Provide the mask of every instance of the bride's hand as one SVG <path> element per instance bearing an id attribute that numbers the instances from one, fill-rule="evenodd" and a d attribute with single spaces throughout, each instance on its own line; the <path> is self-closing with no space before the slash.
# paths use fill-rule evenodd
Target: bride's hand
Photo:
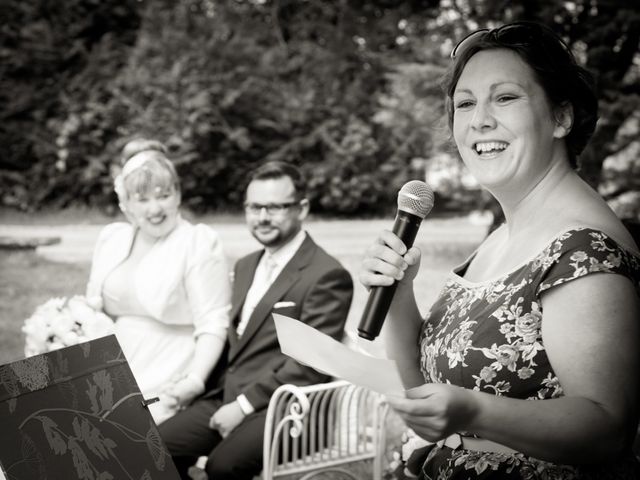
<path id="1" fill-rule="evenodd" d="M 401 284 L 412 282 L 416 275 L 420 264 L 421 252 L 417 247 L 413 247 L 408 250 L 402 241 L 392 231 L 384 230 L 374 243 L 367 250 L 363 259 L 359 276 L 360 283 L 368 289 L 378 286 L 388 286 L 397 281 Z"/>
<path id="2" fill-rule="evenodd" d="M 193 399 L 205 392 L 205 385 L 203 381 L 194 374 L 188 374 L 188 375 L 181 377 L 168 386 L 162 393 L 168 398 L 167 401 L 170 407 L 183 407 L 189 404 Z"/>

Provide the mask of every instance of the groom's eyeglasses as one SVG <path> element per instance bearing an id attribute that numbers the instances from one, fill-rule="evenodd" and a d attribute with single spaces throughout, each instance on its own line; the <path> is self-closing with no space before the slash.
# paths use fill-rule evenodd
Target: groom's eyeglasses
<path id="1" fill-rule="evenodd" d="M 267 214 L 275 216 L 284 214 L 287 211 L 292 207 L 300 204 L 300 201 L 292 201 L 294 202 L 272 203 L 265 204 L 253 203 L 248 202 L 244 204 L 245 212 L 252 215 L 258 215 L 261 213 L 262 209 L 266 209 Z"/>
<path id="2" fill-rule="evenodd" d="M 515 22 L 497 28 L 491 29 L 486 28 L 477 30 L 464 37 L 453 49 L 450 56 L 453 59 L 462 52 L 478 41 L 487 38 L 494 40 L 507 46 L 525 46 L 537 44 L 547 45 L 551 42 L 559 44 L 569 53 L 572 53 L 568 46 L 549 28 L 540 24 L 528 22 Z"/>

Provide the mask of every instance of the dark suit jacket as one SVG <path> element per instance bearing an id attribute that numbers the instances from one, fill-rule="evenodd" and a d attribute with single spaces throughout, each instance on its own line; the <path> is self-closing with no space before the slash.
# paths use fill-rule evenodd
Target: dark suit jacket
<path id="1" fill-rule="evenodd" d="M 281 353 L 271 312 L 282 314 L 299 320 L 339 340 L 342 336 L 353 293 L 353 283 L 350 275 L 337 260 L 328 254 L 307 235 L 302 245 L 257 305 L 242 336 L 238 338 L 234 328 L 229 328 L 226 362 L 220 362 L 221 367 L 212 379 L 215 387 L 207 393 L 207 397 L 222 393 L 223 403 L 228 403 L 236 399 L 238 395 L 244 394 L 254 408 L 260 410 L 267 407 L 272 393 L 282 384 L 304 385 L 328 381 L 329 377 L 301 364 Z M 240 315 L 245 298 L 264 250 L 260 250 L 240 259 L 235 265 L 231 317 L 235 325 Z"/>

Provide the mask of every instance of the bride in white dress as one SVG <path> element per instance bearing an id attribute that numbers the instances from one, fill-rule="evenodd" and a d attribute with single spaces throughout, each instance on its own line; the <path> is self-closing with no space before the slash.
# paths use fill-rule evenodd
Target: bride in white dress
<path id="1" fill-rule="evenodd" d="M 145 399 L 157 396 L 161 399 L 149 407 L 156 422 L 161 423 L 204 391 L 205 380 L 219 359 L 226 341 L 230 304 L 230 278 L 220 239 L 215 231 L 203 224 L 193 225 L 182 218 L 178 212 L 181 199 L 178 176 L 171 161 L 160 151 L 146 150 L 132 156 L 125 164 L 116 181 L 116 191 L 129 223 L 120 222 L 107 225 L 100 234 L 95 248 L 86 297 L 102 305 L 103 310 L 115 319 L 116 335 Z"/>

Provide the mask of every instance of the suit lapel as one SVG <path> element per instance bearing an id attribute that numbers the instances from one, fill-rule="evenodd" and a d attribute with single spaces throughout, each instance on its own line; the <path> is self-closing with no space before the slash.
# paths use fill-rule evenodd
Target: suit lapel
<path id="1" fill-rule="evenodd" d="M 269 318 L 274 304 L 285 295 L 285 294 L 296 282 L 301 276 L 300 270 L 307 266 L 316 247 L 315 244 L 307 234 L 303 243 L 299 249 L 270 287 L 256 306 L 249 320 L 246 328 L 236 345 L 232 345 L 230 352 L 230 363 L 238 354 L 250 341 L 262 324 Z M 242 302 L 251 283 L 249 280 L 249 286 L 246 287 Z M 257 266 L 257 260 L 253 270 L 254 273 Z"/>

